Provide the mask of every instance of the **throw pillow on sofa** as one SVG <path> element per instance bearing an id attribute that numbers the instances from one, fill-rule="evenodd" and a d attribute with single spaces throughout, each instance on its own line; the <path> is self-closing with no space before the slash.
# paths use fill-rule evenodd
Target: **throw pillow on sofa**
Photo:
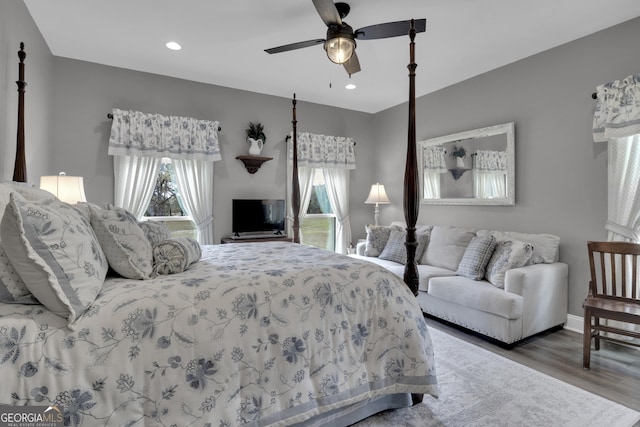
<path id="1" fill-rule="evenodd" d="M 406 264 L 407 260 L 407 256 L 405 244 L 406 238 L 406 231 L 394 230 L 390 234 L 389 238 L 383 250 L 378 258 L 397 262 L 401 264 Z M 416 263 L 420 260 L 429 240 L 429 234 L 416 234 L 416 240 L 418 244 L 415 256 Z"/>
<path id="2" fill-rule="evenodd" d="M 524 266 L 531 257 L 533 253 L 533 246 L 527 243 L 515 240 L 511 240 L 498 243 L 486 269 L 486 278 L 490 283 L 499 288 L 504 288 L 504 282 L 506 271 L 513 268 L 518 268 Z"/>
<path id="3" fill-rule="evenodd" d="M 400 228 L 396 226 L 383 226 L 371 225 L 367 224 L 366 227 L 367 236 L 365 250 L 365 256 L 376 257 L 380 255 L 384 249 L 392 230 L 400 230 Z"/>
<path id="4" fill-rule="evenodd" d="M 475 280 L 483 280 L 486 268 L 493 254 L 497 244 L 494 236 L 489 235 L 484 237 L 474 236 L 466 249 L 455 274 Z"/>

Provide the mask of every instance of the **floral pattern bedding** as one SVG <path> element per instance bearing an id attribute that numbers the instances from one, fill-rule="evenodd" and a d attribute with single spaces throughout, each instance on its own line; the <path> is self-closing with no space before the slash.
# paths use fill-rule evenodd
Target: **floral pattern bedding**
<path id="1" fill-rule="evenodd" d="M 67 328 L 65 320 L 37 305 L 0 304 L 0 403 L 15 405 L 64 405 L 65 425 L 82 426 L 201 426 L 288 425 L 386 394 L 403 393 L 438 394 L 431 341 L 423 315 L 410 291 L 396 276 L 374 264 L 293 243 L 267 242 L 203 246 L 202 259 L 184 272 L 143 281 L 108 277 L 97 299 L 80 318 L 74 331 Z"/>

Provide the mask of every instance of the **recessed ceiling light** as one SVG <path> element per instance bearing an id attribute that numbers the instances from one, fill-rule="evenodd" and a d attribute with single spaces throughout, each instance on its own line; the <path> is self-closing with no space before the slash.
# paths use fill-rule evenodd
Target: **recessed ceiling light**
<path id="1" fill-rule="evenodd" d="M 345 86 L 345 89 L 352 90 L 356 88 L 358 86 L 354 85 L 356 84 L 350 83 Z"/>
<path id="2" fill-rule="evenodd" d="M 167 42 L 165 46 L 169 49 L 174 50 L 181 50 L 182 48 L 182 47 L 179 43 L 171 41 L 169 42 Z"/>

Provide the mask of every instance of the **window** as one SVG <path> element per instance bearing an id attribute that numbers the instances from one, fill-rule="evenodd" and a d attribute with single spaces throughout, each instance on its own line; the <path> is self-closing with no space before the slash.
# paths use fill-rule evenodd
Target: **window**
<path id="1" fill-rule="evenodd" d="M 331 208 L 327 193 L 324 175 L 322 169 L 315 169 L 313 173 L 313 186 L 306 214 L 301 220 L 301 243 L 311 246 L 332 251 L 335 251 L 335 226 L 336 218 Z"/>
<path id="2" fill-rule="evenodd" d="M 173 237 L 190 237 L 195 239 L 197 236 L 195 225 L 192 220 L 185 212 L 181 204 L 180 196 L 171 160 L 167 158 L 163 158 L 160 164 L 156 181 L 152 197 L 145 213 L 145 218 L 154 221 L 159 221 L 166 225 L 171 231 Z"/>

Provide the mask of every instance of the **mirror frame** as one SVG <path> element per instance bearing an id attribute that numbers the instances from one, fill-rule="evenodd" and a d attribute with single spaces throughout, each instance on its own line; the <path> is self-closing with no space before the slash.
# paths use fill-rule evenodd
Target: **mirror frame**
<path id="1" fill-rule="evenodd" d="M 471 130 L 424 140 L 418 142 L 420 186 L 421 204 L 440 205 L 515 205 L 515 134 L 514 130 L 515 126 L 514 122 L 510 122 L 493 126 Z M 423 149 L 424 147 L 441 145 L 447 143 L 463 140 L 484 138 L 483 137 L 505 134 L 507 141 L 506 147 L 507 155 L 507 197 L 498 199 L 456 198 L 428 199 L 424 198 L 424 170 Z"/>

